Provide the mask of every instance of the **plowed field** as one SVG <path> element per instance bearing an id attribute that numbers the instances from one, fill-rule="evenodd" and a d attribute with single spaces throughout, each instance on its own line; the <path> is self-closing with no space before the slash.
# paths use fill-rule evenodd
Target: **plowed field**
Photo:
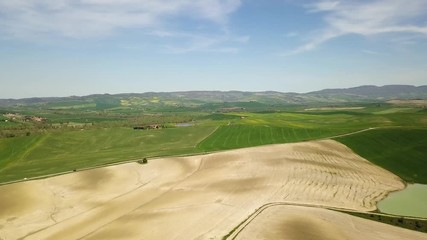
<path id="1" fill-rule="evenodd" d="M 13 184 L 0 187 L 0 239 L 186 239 L 220 239 L 260 207 L 269 203 L 294 203 L 320 207 L 332 207 L 362 211 L 374 210 L 378 201 L 382 199 L 391 191 L 403 189 L 404 185 L 398 177 L 358 156 L 342 144 L 331 140 L 265 146 L 234 150 L 198 156 L 175 158 L 154 159 L 143 165 L 132 163 L 74 173 L 45 179 Z M 407 230 L 402 230 L 402 234 L 406 234 Z"/>

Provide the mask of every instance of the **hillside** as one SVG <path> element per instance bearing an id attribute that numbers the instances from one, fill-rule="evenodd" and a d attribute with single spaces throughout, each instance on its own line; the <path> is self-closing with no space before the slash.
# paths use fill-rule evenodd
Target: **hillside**
<path id="1" fill-rule="evenodd" d="M 306 94 L 315 97 L 325 98 L 327 99 L 332 97 L 341 98 L 368 99 L 418 99 L 427 99 L 427 86 L 419 86 L 419 87 L 408 85 L 388 85 L 380 87 L 371 85 L 366 85 L 352 88 L 342 89 L 327 89 L 319 91 L 311 92 Z"/>
<path id="2" fill-rule="evenodd" d="M 311 104 L 316 103 L 323 104 L 334 103 L 361 102 L 371 100 L 380 101 L 394 99 L 427 99 L 427 86 L 421 86 L 417 87 L 408 85 L 389 85 L 381 87 L 371 86 L 363 86 L 345 89 L 327 89 L 319 91 L 307 93 L 287 93 L 271 91 L 259 92 L 227 91 L 196 91 L 174 92 L 157 92 L 112 94 L 99 94 L 84 96 L 56 97 L 40 98 L 12 99 L 0 99 L 0 106 L 6 107 L 19 106 L 38 106 L 43 108 L 58 109 L 64 109 L 68 108 L 79 109 L 95 108 L 96 109 L 105 109 L 121 107 L 135 107 L 139 106 L 159 108 L 170 107 L 199 107 L 209 103 L 231 103 L 246 102 L 259 103 L 261 108 L 265 105 L 285 104 L 290 105 Z"/>

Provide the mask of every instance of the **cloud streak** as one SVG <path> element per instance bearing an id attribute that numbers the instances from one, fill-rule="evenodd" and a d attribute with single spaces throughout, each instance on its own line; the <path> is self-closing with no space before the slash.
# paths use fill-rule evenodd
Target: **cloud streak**
<path id="1" fill-rule="evenodd" d="M 168 52 L 176 54 L 186 53 L 199 51 L 204 52 L 237 53 L 239 48 L 231 46 L 222 46 L 229 44 L 242 44 L 246 43 L 250 40 L 250 36 L 241 36 L 237 37 L 232 35 L 227 31 L 221 35 L 198 34 L 183 32 L 157 31 L 153 31 L 155 32 L 150 33 L 151 35 L 164 38 L 172 38 L 178 40 L 184 40 L 184 44 L 178 45 L 176 44 L 180 41 L 174 41 L 176 45 L 168 45 L 164 47 Z"/>
<path id="2" fill-rule="evenodd" d="M 325 1 L 321 1 L 311 4 L 305 6 L 310 14 L 323 14 L 323 20 L 327 26 L 317 32 L 319 32 L 305 44 L 285 54 L 286 55 L 293 55 L 309 51 L 328 41 L 338 37 L 350 34 L 354 34 L 367 37 L 371 36 L 391 33 L 404 34 L 417 34 L 427 38 L 427 23 L 418 23 L 420 18 L 427 17 L 427 1 L 423 0 L 412 0 L 409 2 L 405 0 L 382 0 L 364 1 L 352 0 L 332 1 L 329 0 Z"/>
<path id="3" fill-rule="evenodd" d="M 139 30 L 156 32 L 165 29 L 174 29 L 179 28 L 176 23 L 183 19 L 187 21 L 201 22 L 215 26 L 219 29 L 226 29 L 229 15 L 238 9 L 241 4 L 241 0 L 118 0 L 12 0 L 0 0 L 0 38 L 7 39 L 19 39 L 29 41 L 36 39 L 50 39 L 54 38 L 79 39 L 104 38 L 115 34 L 121 30 Z M 176 35 L 168 36 L 166 30 L 164 37 L 176 37 Z"/>

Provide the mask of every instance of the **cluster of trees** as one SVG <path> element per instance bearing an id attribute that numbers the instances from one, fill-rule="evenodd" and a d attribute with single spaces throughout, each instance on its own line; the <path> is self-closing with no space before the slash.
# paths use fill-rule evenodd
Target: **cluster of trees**
<path id="1" fill-rule="evenodd" d="M 418 219 L 420 220 L 410 218 L 398 217 L 373 214 L 368 215 L 360 213 L 360 215 L 356 214 L 354 215 L 364 217 L 369 217 L 370 219 L 384 223 L 390 224 L 409 229 L 423 232 L 427 232 L 427 222 L 426 220 Z"/>
<path id="2" fill-rule="evenodd" d="M 9 138 L 25 136 L 30 136 L 33 134 L 41 134 L 49 132 L 51 130 L 50 126 L 46 125 L 28 125 L 24 124 L 22 125 L 18 125 L 11 127 L 4 127 L 0 128 L 0 138 Z"/>

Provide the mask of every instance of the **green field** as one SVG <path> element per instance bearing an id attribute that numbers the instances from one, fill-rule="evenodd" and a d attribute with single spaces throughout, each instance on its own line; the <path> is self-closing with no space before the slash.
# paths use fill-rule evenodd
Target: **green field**
<path id="1" fill-rule="evenodd" d="M 198 152 L 196 145 L 209 134 L 214 131 L 216 127 L 206 126 L 188 127 L 141 131 L 128 128 L 113 128 L 66 132 L 57 134 L 49 134 L 34 136 L 4 139 L 0 139 L 0 182 L 8 181 L 67 171 L 95 166 L 103 164 L 157 156 L 165 156 L 194 153 Z"/>
<path id="2" fill-rule="evenodd" d="M 372 127 L 387 126 L 391 126 L 400 124 L 401 119 L 391 120 L 386 116 L 378 115 L 367 112 L 357 111 L 324 111 L 322 112 L 296 112 L 264 113 L 235 113 L 234 115 L 228 114 L 229 118 L 216 116 L 217 119 L 221 119 L 223 123 L 228 122 L 220 127 L 216 132 L 200 143 L 198 147 L 204 150 L 208 151 L 230 149 L 262 145 L 280 143 L 286 143 L 303 141 L 326 138 L 357 131 Z M 230 116 L 242 116 L 243 118 L 234 118 Z"/>
<path id="3" fill-rule="evenodd" d="M 413 182 L 427 184 L 427 129 L 423 128 L 391 128 L 387 129 L 378 129 L 335 139 L 351 148 L 358 154 L 372 162 L 394 173 L 407 182 Z"/>
<path id="4" fill-rule="evenodd" d="M 296 128 L 288 127 L 280 127 L 264 125 L 230 125 L 228 126 L 222 126 L 216 131 L 198 145 L 199 148 L 206 151 L 210 151 L 239 148 L 278 143 L 287 143 L 303 141 L 328 137 L 348 132 L 344 130 L 336 130 L 319 128 L 319 129 Z"/>

